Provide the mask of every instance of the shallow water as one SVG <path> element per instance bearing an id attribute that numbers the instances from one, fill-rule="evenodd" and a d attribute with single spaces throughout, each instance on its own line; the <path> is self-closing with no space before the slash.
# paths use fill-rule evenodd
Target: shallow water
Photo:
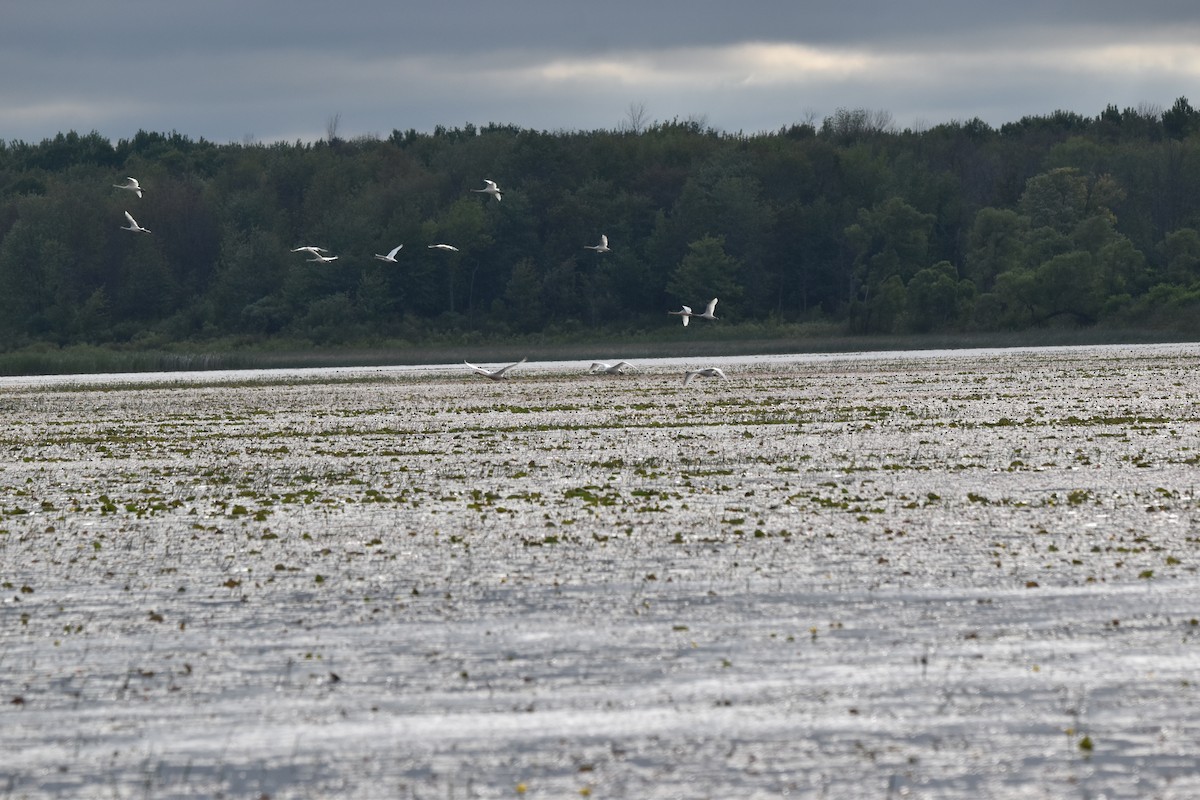
<path id="1" fill-rule="evenodd" d="M 810 353 L 638 359 L 637 365 L 642 369 L 665 370 L 711 366 L 748 368 L 774 365 L 784 368 L 800 365 L 847 361 L 856 363 L 879 361 L 899 362 L 991 357 L 1038 358 L 1095 354 L 1101 357 L 1164 356 L 1194 354 L 1195 344 L 1165 343 L 1148 345 L 1034 346 L 1027 347 L 940 349 L 835 353 Z M 298 379 L 307 380 L 394 377 L 467 373 L 462 362 L 443 364 L 335 367 L 204 370 L 169 372 L 94 373 L 24 376 L 0 376 L 0 389 L 60 385 L 118 385 L 148 383 L 214 383 Z M 593 359 L 526 362 L 518 372 L 569 371 L 586 370 L 595 360 L 613 363 L 621 359 L 620 355 L 599 354 Z"/>
<path id="2" fill-rule="evenodd" d="M 0 567 L 0 797 L 715 797 L 1190 797 L 1200 795 L 1197 588 L 1198 345 L 1169 345 L 647 360 L 628 376 L 584 376 L 587 361 L 525 364 L 503 383 L 471 378 L 461 365 L 1 380 Z M 721 365 L 731 378 L 681 385 L 683 367 Z"/>

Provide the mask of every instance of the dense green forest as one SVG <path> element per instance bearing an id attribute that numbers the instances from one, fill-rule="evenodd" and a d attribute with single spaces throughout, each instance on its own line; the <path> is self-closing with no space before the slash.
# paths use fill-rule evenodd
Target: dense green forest
<path id="1" fill-rule="evenodd" d="M 495 124 L 347 140 L 331 135 L 316 143 L 222 144 L 145 131 L 114 143 L 98 134 L 65 133 L 38 143 L 0 142 L 0 351 L 84 344 L 161 348 L 180 343 L 290 341 L 326 346 L 376 342 L 425 342 L 460 334 L 492 342 L 523 334 L 632 336 L 680 324 L 665 311 L 721 298 L 716 325 L 771 328 L 816 320 L 848 333 L 986 332 L 1087 326 L 1130 327 L 1190 335 L 1200 330 L 1200 114 L 1182 97 L 1166 112 L 1109 107 L 1093 119 L 1069 112 L 1029 117 L 995 128 L 976 120 L 898 131 L 887 113 L 844 109 L 821 121 L 754 135 L 720 133 L 690 119 L 596 131 L 545 132 Z M 311 263 L 300 245 L 320 245 L 340 258 L 328 263 Z M 113 187 L 135 175 L 146 190 L 142 198 Z M 487 177 L 501 185 L 503 201 L 475 192 Z M 153 234 L 122 231 L 126 210 Z M 403 242 L 395 264 L 373 258 Z M 612 252 L 588 250 L 606 233 Z M 428 249 L 435 242 L 452 243 L 459 252 Z"/>

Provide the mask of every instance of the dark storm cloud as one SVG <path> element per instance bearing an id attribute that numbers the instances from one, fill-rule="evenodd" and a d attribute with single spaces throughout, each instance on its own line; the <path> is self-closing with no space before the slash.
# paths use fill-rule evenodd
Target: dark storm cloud
<path id="1" fill-rule="evenodd" d="M 426 3 L 211 0 L 207 3 L 146 0 L 19 2 L 5 10 L 0 37 L 0 139 L 38 140 L 64 130 L 96 130 L 115 138 L 146 130 L 170 130 L 215 140 L 317 138 L 335 115 L 344 136 L 494 121 L 544 129 L 616 127 L 632 103 L 644 103 L 651 118 L 696 117 L 724 130 L 764 131 L 849 106 L 888 110 L 900 126 L 980 116 L 993 124 L 1063 108 L 1094 116 L 1106 105 L 1167 104 L 1194 88 L 1200 75 L 1200 12 L 1192 2 L 1021 2 L 977 4 L 956 2 L 746 2 L 733 11 L 726 1 L 574 3 L 531 0 Z"/>

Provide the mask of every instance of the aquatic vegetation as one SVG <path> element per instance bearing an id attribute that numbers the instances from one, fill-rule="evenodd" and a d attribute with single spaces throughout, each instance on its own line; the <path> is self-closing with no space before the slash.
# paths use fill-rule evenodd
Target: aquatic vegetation
<path id="1" fill-rule="evenodd" d="M 428 784 L 436 773 L 478 776 L 467 796 L 505 797 L 519 781 L 531 795 L 681 796 L 926 792 L 1017 797 L 1018 780 L 993 764 L 1020 764 L 1019 784 L 1124 796 L 1200 788 L 1175 767 L 1200 710 L 1193 676 L 1200 506 L 1193 480 L 1200 420 L 1187 380 L 1199 348 L 1170 347 L 750 359 L 728 363 L 729 382 L 683 393 L 678 363 L 651 364 L 619 381 L 581 381 L 571 368 L 529 369 L 494 387 L 433 371 L 205 380 L 1 385 L 0 448 L 0 699 L 7 702 L 0 751 L 36 744 L 11 778 L 12 795 L 77 794 L 100 785 L 111 794 L 327 795 L 372 785 L 410 786 L 409 796 L 464 794 Z M 1116 751 L 1138 752 L 1137 778 L 1123 772 Z M 1098 772 L 1079 778 L 1080 753 Z"/>

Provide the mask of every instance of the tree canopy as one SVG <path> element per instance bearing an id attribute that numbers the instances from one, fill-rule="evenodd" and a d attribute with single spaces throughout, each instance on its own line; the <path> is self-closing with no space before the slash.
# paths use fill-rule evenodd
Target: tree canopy
<path id="1" fill-rule="evenodd" d="M 1035 326 L 1140 325 L 1200 333 L 1200 113 L 1182 96 L 1168 111 L 1108 107 L 1093 119 L 1061 111 L 992 128 L 978 119 L 898 131 L 886 112 L 841 109 L 822 122 L 751 135 L 717 132 L 694 120 L 649 123 L 644 117 L 614 130 L 547 132 L 494 124 L 359 139 L 267 144 L 215 144 L 176 133 L 141 132 L 113 143 L 97 134 L 64 133 L 40 143 L 0 142 L 0 350 L 40 343 L 153 343 L 281 336 L 320 344 L 424 337 L 457 330 L 492 336 L 591 329 L 640 331 L 667 324 L 663 311 L 721 296 L 724 323 L 825 319 L 870 333 L 1010 330 Z M 324 264 L 292 249 L 314 244 L 339 258 Z M 473 191 L 486 177 L 501 185 L 503 201 Z M 123 210 L 154 233 L 124 232 Z M 145 195 L 115 187 L 135 175 Z M 395 264 L 373 258 L 402 243 Z M 605 233 L 612 252 L 589 250 Z"/>

